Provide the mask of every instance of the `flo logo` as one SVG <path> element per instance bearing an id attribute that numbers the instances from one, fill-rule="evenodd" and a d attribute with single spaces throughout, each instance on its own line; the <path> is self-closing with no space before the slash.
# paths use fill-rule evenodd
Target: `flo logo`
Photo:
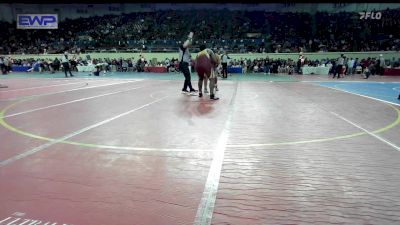
<path id="1" fill-rule="evenodd" d="M 360 18 L 361 19 L 374 19 L 378 20 L 381 19 L 382 15 L 382 13 L 380 12 L 359 12 Z"/>

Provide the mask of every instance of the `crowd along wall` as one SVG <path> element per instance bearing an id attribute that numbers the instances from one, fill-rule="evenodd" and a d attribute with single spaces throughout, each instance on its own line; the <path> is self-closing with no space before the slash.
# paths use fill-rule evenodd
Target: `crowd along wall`
<path id="1" fill-rule="evenodd" d="M 235 59 L 259 59 L 263 58 L 278 59 L 289 59 L 297 60 L 300 54 L 296 53 L 248 53 L 246 54 L 229 54 L 230 58 Z M 377 51 L 375 52 L 345 52 L 343 53 L 346 57 L 351 58 L 359 58 L 359 59 L 371 57 L 372 58 L 378 58 L 381 53 L 385 59 L 393 59 L 391 58 L 400 59 L 400 52 L 391 51 L 381 52 Z M 88 55 L 93 59 L 103 58 L 117 59 L 121 58 L 126 59 L 133 59 L 138 60 L 141 53 L 89 53 L 87 54 L 80 54 L 75 56 L 84 58 Z M 323 53 L 306 53 L 304 54 L 306 58 L 312 60 L 329 58 L 330 59 L 338 58 L 342 52 L 325 52 Z M 178 58 L 178 53 L 142 53 L 147 60 L 149 61 L 155 58 L 160 62 L 166 59 Z M 44 54 L 36 55 L 29 54 L 23 55 L 8 55 L 13 58 L 18 59 L 26 59 L 30 58 L 39 59 L 49 59 L 60 58 L 62 54 L 52 54 L 42 55 Z M 194 59 L 197 53 L 192 53 L 192 58 Z"/>

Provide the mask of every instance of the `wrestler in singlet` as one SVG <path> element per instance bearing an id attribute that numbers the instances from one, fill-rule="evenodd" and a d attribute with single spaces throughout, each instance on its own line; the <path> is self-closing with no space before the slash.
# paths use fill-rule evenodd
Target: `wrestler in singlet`
<path id="1" fill-rule="evenodd" d="M 207 79 L 208 78 L 211 76 L 211 72 L 213 68 L 213 66 L 210 59 L 210 55 L 208 53 L 206 48 L 198 53 L 196 60 L 196 70 L 198 74 L 199 78 L 204 79 L 206 75 Z"/>
<path id="2" fill-rule="evenodd" d="M 202 92 L 203 79 L 209 79 L 210 81 L 210 99 L 217 100 L 220 98 L 215 97 L 214 93 L 214 89 L 216 82 L 216 75 L 214 72 L 214 67 L 215 67 L 219 64 L 218 59 L 218 58 L 211 49 L 205 49 L 205 45 L 201 45 L 203 46 L 200 46 L 200 51 L 197 55 L 196 60 L 195 67 L 199 77 L 198 85 L 199 89 L 199 97 L 202 97 L 203 93 Z"/>

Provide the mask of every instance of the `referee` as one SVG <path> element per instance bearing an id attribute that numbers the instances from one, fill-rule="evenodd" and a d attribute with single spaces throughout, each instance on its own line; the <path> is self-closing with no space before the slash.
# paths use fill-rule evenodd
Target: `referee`
<path id="1" fill-rule="evenodd" d="M 184 85 L 182 89 L 182 94 L 196 95 L 197 90 L 196 90 L 192 87 L 191 80 L 191 75 L 189 70 L 190 54 L 188 49 L 191 45 L 192 44 L 193 32 L 189 32 L 191 33 L 188 36 L 188 38 L 183 44 L 179 46 L 179 69 L 183 74 L 185 78 Z M 189 91 L 186 89 L 189 88 Z"/>
<path id="2" fill-rule="evenodd" d="M 227 71 L 228 60 L 230 59 L 226 53 L 224 50 L 221 61 L 222 67 L 222 72 L 223 78 L 225 78 L 226 80 L 228 72 Z"/>

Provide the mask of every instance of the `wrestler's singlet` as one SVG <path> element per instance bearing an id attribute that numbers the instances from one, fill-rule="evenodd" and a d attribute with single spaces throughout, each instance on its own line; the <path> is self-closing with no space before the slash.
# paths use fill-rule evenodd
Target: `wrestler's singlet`
<path id="1" fill-rule="evenodd" d="M 195 68 L 197 72 L 199 77 L 204 78 L 205 74 L 208 78 L 211 74 L 211 71 L 213 67 L 212 63 L 211 62 L 210 56 L 207 51 L 206 49 L 197 54 L 195 66 Z"/>

